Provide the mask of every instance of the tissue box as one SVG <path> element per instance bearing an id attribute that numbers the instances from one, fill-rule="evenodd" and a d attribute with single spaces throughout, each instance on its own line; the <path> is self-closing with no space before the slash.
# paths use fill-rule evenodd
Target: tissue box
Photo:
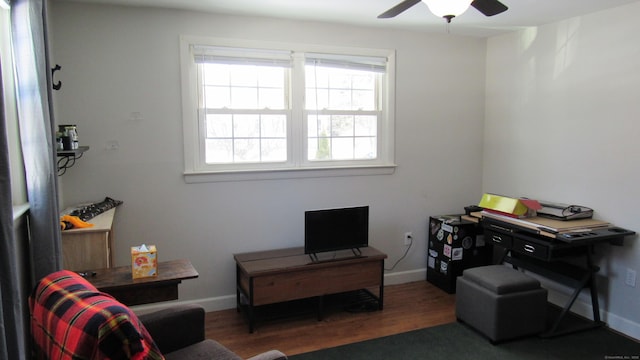
<path id="1" fill-rule="evenodd" d="M 157 251 L 155 245 L 142 245 L 140 246 L 131 247 L 132 271 L 132 278 L 134 279 L 150 277 L 154 277 L 158 275 L 157 260 Z"/>

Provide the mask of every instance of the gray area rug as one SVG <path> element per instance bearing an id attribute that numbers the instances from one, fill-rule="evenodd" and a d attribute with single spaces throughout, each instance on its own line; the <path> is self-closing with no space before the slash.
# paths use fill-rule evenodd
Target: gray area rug
<path id="1" fill-rule="evenodd" d="M 565 360 L 570 359 L 619 360 L 629 360 L 640 359 L 640 343 L 604 328 L 599 328 L 553 338 L 530 337 L 501 343 L 494 346 L 485 338 L 467 326 L 459 323 L 451 323 L 443 325 L 332 348 L 291 356 L 290 360 L 345 359 L 353 360 L 400 359 L 497 359 L 503 360 L 516 359 L 552 359 Z"/>

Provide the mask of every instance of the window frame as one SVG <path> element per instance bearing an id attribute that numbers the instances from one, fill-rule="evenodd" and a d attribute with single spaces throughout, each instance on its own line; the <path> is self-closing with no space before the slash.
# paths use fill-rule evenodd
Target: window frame
<path id="1" fill-rule="evenodd" d="M 395 136 L 395 51 L 386 49 L 368 49 L 244 40 L 186 36 L 180 36 L 180 47 L 184 152 L 184 178 L 187 183 L 271 179 L 392 174 L 395 170 L 394 140 Z M 378 122 L 378 158 L 371 160 L 308 161 L 307 156 L 306 138 L 307 134 L 307 123 L 306 114 L 311 110 L 306 110 L 304 101 L 305 85 L 304 76 L 298 77 L 290 76 L 289 111 L 290 115 L 287 126 L 287 149 L 288 161 L 284 163 L 258 163 L 203 166 L 205 154 L 201 151 L 204 138 L 199 135 L 204 122 L 198 108 L 197 67 L 191 50 L 193 46 L 214 46 L 255 49 L 293 51 L 293 63 L 292 73 L 304 73 L 304 53 L 321 53 L 371 57 L 387 57 L 387 69 L 382 82 L 380 118 Z M 293 106 L 298 103 L 300 107 Z"/>
<path id="2" fill-rule="evenodd" d="M 216 114 L 223 115 L 283 115 L 290 119 L 292 118 L 290 94 L 285 90 L 285 107 L 281 109 L 260 109 L 262 108 L 248 109 L 222 108 L 212 109 L 205 108 L 203 95 L 198 92 L 204 87 L 201 77 L 197 75 L 196 82 L 196 94 L 198 94 L 197 104 L 199 134 L 206 134 L 207 116 Z M 196 164 L 197 168 L 203 168 L 206 170 L 214 167 L 216 171 L 239 171 L 255 169 L 255 170 L 284 168 L 291 167 L 287 162 L 278 161 L 272 162 L 242 162 L 220 163 L 213 165 L 206 165 L 206 136 L 202 136 L 198 135 L 199 144 L 198 144 Z M 286 90 L 290 90 L 290 84 L 291 74 L 288 69 L 284 80 Z M 287 130 L 285 134 L 287 141 L 292 137 L 289 132 L 290 126 L 287 126 Z M 287 146 L 287 158 L 290 159 L 290 146 Z M 197 64 L 196 66 L 196 74 L 199 73 Z"/>

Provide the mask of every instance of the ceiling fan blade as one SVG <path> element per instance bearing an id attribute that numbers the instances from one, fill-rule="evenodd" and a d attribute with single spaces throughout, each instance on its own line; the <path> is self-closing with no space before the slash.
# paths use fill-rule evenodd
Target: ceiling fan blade
<path id="1" fill-rule="evenodd" d="M 380 19 L 385 18 L 392 18 L 396 16 L 410 8 L 415 5 L 422 1 L 420 0 L 404 0 L 404 1 L 376 17 Z"/>
<path id="2" fill-rule="evenodd" d="M 496 15 L 505 11 L 509 8 L 497 0 L 474 0 L 471 5 L 486 16 L 491 16 Z"/>

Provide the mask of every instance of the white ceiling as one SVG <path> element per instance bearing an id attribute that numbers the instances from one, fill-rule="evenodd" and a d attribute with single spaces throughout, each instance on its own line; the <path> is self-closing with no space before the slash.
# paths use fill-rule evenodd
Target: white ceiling
<path id="1" fill-rule="evenodd" d="M 631 3 L 640 0 L 499 0 L 510 8 L 507 11 L 492 17 L 486 17 L 471 7 L 462 15 L 453 19 L 448 30 L 444 20 L 431 14 L 425 3 L 419 3 L 410 9 L 392 19 L 377 19 L 378 15 L 403 0 L 70 0 L 82 2 L 156 7 L 193 10 L 238 15 L 275 17 L 279 18 L 329 22 L 422 31 L 448 32 L 455 34 L 485 37 L 525 27 L 540 25 Z"/>

